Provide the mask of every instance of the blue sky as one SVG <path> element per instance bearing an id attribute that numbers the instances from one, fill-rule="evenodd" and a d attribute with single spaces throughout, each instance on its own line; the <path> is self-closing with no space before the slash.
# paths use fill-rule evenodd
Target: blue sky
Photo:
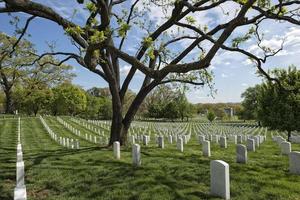
<path id="1" fill-rule="evenodd" d="M 261 82 L 261 78 L 257 77 L 256 73 L 256 69 L 247 58 L 236 53 L 219 51 L 210 68 L 213 72 L 215 76 L 214 80 L 217 91 L 213 98 L 208 96 L 209 92 L 208 88 L 198 89 L 191 89 L 187 95 L 188 99 L 194 103 L 219 102 L 239 102 L 241 93 L 248 87 Z M 264 66 L 265 69 L 271 69 L 275 67 L 286 67 L 293 64 L 300 68 L 300 28 L 286 23 L 275 23 L 270 21 L 266 21 L 262 24 L 262 28 L 264 35 L 264 45 L 272 47 L 279 47 L 281 39 L 285 38 L 285 45 L 284 50 L 274 57 L 269 59 Z M 35 44 L 37 50 L 41 53 L 48 50 L 47 42 L 55 42 L 57 51 L 64 50 L 70 52 L 75 51 L 75 49 L 65 35 L 63 29 L 54 23 L 37 17 L 30 25 L 28 32 L 33 36 L 29 39 Z M 36 2 L 44 2 L 65 17 L 71 18 L 75 7 L 78 11 L 72 20 L 76 23 L 82 24 L 88 13 L 82 6 L 75 3 L 77 1 L 45 0 L 36 0 Z M 74 66 L 74 71 L 77 77 L 72 81 L 86 89 L 93 87 L 107 87 L 107 85 L 99 76 L 92 73 L 82 67 L 73 60 L 68 63 Z M 193 17 L 198 21 L 207 24 L 212 27 L 221 22 L 228 21 L 232 16 L 225 16 L 221 10 L 229 11 L 232 10 L 232 5 L 230 3 L 223 5 L 222 9 L 218 8 Z M 125 48 L 127 52 L 133 55 L 138 47 L 142 38 L 146 33 L 139 30 L 130 29 L 128 40 L 125 44 Z M 153 24 L 153 26 L 161 24 L 164 20 L 163 12 L 150 4 L 150 12 L 147 16 Z M 0 14 L 0 30 L 11 35 L 14 29 L 8 22 L 10 17 L 5 14 Z M 260 53 L 255 44 L 255 40 L 251 39 L 241 47 L 259 55 Z M 129 87 L 134 91 L 137 91 L 143 79 L 143 75 L 139 72 Z M 121 72 L 123 78 L 131 67 L 127 64 L 121 61 Z M 185 41 L 173 47 L 180 50 L 190 43 Z M 241 34 L 250 27 L 246 27 L 236 30 L 235 35 Z M 192 59 L 198 55 L 196 51 L 190 54 L 188 58 Z M 20 18 L 24 21 L 28 16 L 24 14 L 19 14 Z"/>

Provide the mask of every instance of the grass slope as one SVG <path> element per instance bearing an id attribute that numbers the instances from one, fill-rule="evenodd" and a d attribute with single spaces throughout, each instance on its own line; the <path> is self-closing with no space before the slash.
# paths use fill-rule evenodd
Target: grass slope
<path id="1" fill-rule="evenodd" d="M 231 191 L 231 199 L 238 199 L 243 200 L 248 199 L 259 200 L 268 199 L 289 200 L 300 199 L 300 176 L 290 175 L 288 171 L 288 157 L 280 155 L 280 149 L 270 138 L 255 152 L 248 153 L 249 161 L 247 165 L 235 163 L 235 145 L 229 143 L 228 149 L 221 149 L 217 144 L 212 144 L 212 158 L 206 158 L 202 156 L 201 147 L 194 137 L 184 148 L 184 153 L 177 152 L 175 144 L 169 144 L 165 141 L 165 149 L 158 149 L 152 140 L 149 147 L 142 146 L 142 165 L 139 169 L 131 166 L 131 148 L 123 148 L 121 154 L 121 160 L 114 160 L 111 149 L 101 148 L 87 142 L 81 150 L 68 150 L 58 145 L 51 139 L 43 128 L 38 118 L 22 118 L 22 140 L 26 174 L 26 183 L 28 199 L 39 200 L 45 199 L 54 200 L 109 199 L 153 199 L 157 200 L 178 199 L 218 199 L 209 195 L 210 174 L 209 169 L 210 160 L 220 159 L 229 163 L 230 167 Z M 15 182 L 16 140 L 16 119 L 0 120 L 0 200 L 12 199 L 13 189 Z M 50 127 L 56 127 L 55 132 L 65 135 L 72 134 L 56 121 L 47 118 Z M 293 150 L 300 150 L 300 145 L 293 144 Z"/>

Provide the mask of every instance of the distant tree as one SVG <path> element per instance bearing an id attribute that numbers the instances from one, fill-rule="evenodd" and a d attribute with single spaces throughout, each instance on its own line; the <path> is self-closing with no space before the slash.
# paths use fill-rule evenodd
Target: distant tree
<path id="1" fill-rule="evenodd" d="M 260 88 L 260 85 L 255 85 L 257 86 L 247 88 L 245 92 L 242 93 L 241 97 L 243 98 L 242 105 L 243 108 L 241 112 L 241 118 L 247 120 L 252 120 L 257 119 L 257 112 L 258 96 Z"/>
<path id="2" fill-rule="evenodd" d="M 0 83 L 3 90 L 6 98 L 5 107 L 5 113 L 13 113 L 13 107 L 12 90 L 15 85 L 20 82 L 22 77 L 25 77 L 28 73 L 29 68 L 30 64 L 34 59 L 33 55 L 34 51 L 32 44 L 28 41 L 24 40 L 20 41 L 15 37 L 11 37 L 5 34 L 0 32 Z"/>
<path id="3" fill-rule="evenodd" d="M 171 101 L 167 102 L 164 106 L 162 110 L 163 112 L 162 111 L 162 116 L 167 119 L 171 119 L 172 121 L 176 119 L 181 117 L 181 114 L 179 110 L 179 105 L 174 101 Z"/>
<path id="4" fill-rule="evenodd" d="M 162 118 L 171 119 L 173 120 L 179 118 L 183 121 L 185 118 L 188 120 L 190 116 L 191 118 L 196 111 L 196 110 L 191 103 L 189 103 L 186 97 L 185 93 L 186 91 L 182 88 L 173 87 L 169 85 L 162 85 L 153 91 L 148 97 L 145 102 L 146 104 L 146 108 L 147 112 L 146 116 L 152 118 Z"/>
<path id="5" fill-rule="evenodd" d="M 163 118 L 164 114 L 162 113 L 165 111 L 164 108 L 164 104 L 160 103 L 154 103 L 150 104 L 147 108 L 147 112 L 146 116 L 152 118 L 157 118 L 155 119 L 162 118 Z"/>
<path id="6" fill-rule="evenodd" d="M 181 121 L 184 121 L 184 118 L 186 118 L 188 122 L 188 120 L 191 116 L 192 117 L 195 112 L 196 112 L 194 106 L 189 102 L 188 101 L 185 94 L 185 91 L 176 91 L 177 97 L 175 97 L 174 101 L 176 104 L 177 109 L 178 107 L 179 116 L 181 119 Z"/>
<path id="7" fill-rule="evenodd" d="M 87 101 L 86 94 L 85 96 L 85 91 L 77 86 L 73 85 L 70 83 L 64 83 L 54 88 L 53 89 L 52 113 L 55 115 L 60 114 L 67 114 L 74 115 L 78 114 L 82 112 L 86 109 Z"/>
<path id="8" fill-rule="evenodd" d="M 276 129 L 288 132 L 288 141 L 291 136 L 291 132 L 295 130 L 298 131 L 300 130 L 300 72 L 295 66 L 291 66 L 286 70 L 281 70 L 277 69 L 272 72 L 275 76 L 280 82 L 280 86 L 277 82 L 273 82 L 267 81 L 262 84 L 260 92 L 258 96 L 258 119 L 261 120 L 262 124 L 271 128 L 272 129 Z"/>
<path id="9" fill-rule="evenodd" d="M 103 101 L 101 97 L 97 97 L 89 94 L 89 93 L 86 94 L 87 100 L 87 104 L 86 109 L 83 114 L 84 117 L 87 118 L 92 119 L 96 119 L 100 118 L 100 107 Z"/>
<path id="10" fill-rule="evenodd" d="M 111 99 L 106 98 L 102 98 L 102 101 L 100 105 L 99 112 L 102 119 L 104 119 L 108 120 L 112 119 L 113 114 L 112 105 L 111 106 L 112 102 Z"/>
<path id="11" fill-rule="evenodd" d="M 19 101 L 18 99 L 13 99 L 13 88 L 17 85 L 22 85 L 27 93 L 28 94 L 22 94 L 33 100 L 29 95 L 33 95 L 32 92 L 37 92 L 38 85 L 42 85 L 43 88 L 46 85 L 50 87 L 66 80 L 70 80 L 75 74 L 70 73 L 71 66 L 63 64 L 57 64 L 61 62 L 57 60 L 51 55 L 47 55 L 37 61 L 36 60 L 38 56 L 35 54 L 35 50 L 30 42 L 24 39 L 13 37 L 15 36 L 9 36 L 5 34 L 0 32 L 0 84 L 4 92 L 6 99 L 6 104 L 5 113 L 12 113 L 14 109 L 14 100 Z"/>
<path id="12" fill-rule="evenodd" d="M 209 110 L 207 114 L 207 118 L 211 123 L 214 119 L 215 121 L 216 116 L 215 116 L 214 112 L 210 111 Z"/>
<path id="13" fill-rule="evenodd" d="M 98 97 L 104 97 L 111 98 L 111 94 L 110 93 L 109 88 L 100 88 L 94 87 L 92 88 L 87 90 L 87 93 L 93 96 Z"/>
<path id="14" fill-rule="evenodd" d="M 45 109 L 45 110 L 49 110 L 49 104 L 51 103 L 53 96 L 52 90 L 50 88 L 46 87 L 38 87 L 34 88 L 30 88 L 30 91 L 27 91 L 28 89 L 23 90 L 23 97 L 22 101 L 18 110 L 22 111 L 22 110 L 26 112 L 26 113 L 30 115 L 33 114 L 36 116 L 40 110 Z M 20 98 L 20 95 L 18 95 L 17 98 Z M 27 94 L 30 93 L 30 95 Z"/>

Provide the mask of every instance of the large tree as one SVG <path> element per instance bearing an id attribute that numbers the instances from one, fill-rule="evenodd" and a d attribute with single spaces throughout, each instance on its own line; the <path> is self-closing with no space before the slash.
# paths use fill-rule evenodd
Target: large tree
<path id="1" fill-rule="evenodd" d="M 41 55 L 56 55 L 65 56 L 64 61 L 75 59 L 79 64 L 102 77 L 108 84 L 112 99 L 113 116 L 111 130 L 110 145 L 115 141 L 120 141 L 123 145 L 126 140 L 128 130 L 133 119 L 144 99 L 156 86 L 171 82 L 182 82 L 200 85 L 207 83 L 207 74 L 205 70 L 209 67 L 212 60 L 220 49 L 233 52 L 237 52 L 248 57 L 254 62 L 261 73 L 272 79 L 263 69 L 262 65 L 268 57 L 277 53 L 281 49 L 275 50 L 271 47 L 261 45 L 261 34 L 258 26 L 267 19 L 280 22 L 285 21 L 292 24 L 299 25 L 299 1 L 277 0 L 279 1 L 261 0 L 257 1 L 253 0 L 221 0 L 217 1 L 205 0 L 194 1 L 182 0 L 162 0 L 150 1 L 136 0 L 132 1 L 120 0 L 95 0 L 85 1 L 86 9 L 90 12 L 85 24 L 76 24 L 43 3 L 38 3 L 27 0 L 0 0 L 5 3 L 5 7 L 0 8 L 0 13 L 9 12 L 21 12 L 40 17 L 53 22 L 64 29 L 80 52 L 55 52 L 45 53 Z M 195 20 L 194 16 L 199 16 L 208 11 L 215 9 L 229 3 L 235 11 L 227 13 L 228 17 L 225 21 L 220 20 L 220 22 L 211 21 L 207 24 L 203 24 L 201 20 Z M 138 71 L 144 74 L 144 80 L 129 108 L 124 113 L 124 98 L 130 84 Z M 138 32 L 141 40 L 140 46 L 136 53 L 130 54 L 126 48 L 126 41 L 131 35 L 127 34 L 130 29 Z M 257 40 L 259 48 L 264 52 L 261 57 L 241 48 L 240 43 L 254 36 Z M 165 14 L 165 18 L 161 19 L 155 26 L 149 17 L 151 11 L 160 10 Z M 123 82 L 120 81 L 120 59 L 130 65 L 130 69 Z M 251 28 L 243 34 L 235 38 L 236 30 L 243 26 Z M 184 48 L 175 45 L 184 40 L 189 41 Z M 191 56 L 191 52 L 198 52 L 199 57 Z M 76 0 L 82 4 L 85 0 Z M 228 41 L 232 40 L 232 46 Z"/>
<path id="2" fill-rule="evenodd" d="M 23 86 L 24 97 L 30 98 L 38 94 L 40 89 L 44 89 L 46 87 L 51 87 L 70 79 L 75 75 L 71 73 L 72 66 L 63 64 L 57 66 L 60 62 L 50 55 L 44 57 L 35 62 L 37 56 L 33 47 L 33 44 L 26 40 L 20 37 L 10 36 L 0 32 L 0 82 L 6 98 L 5 109 L 5 113 L 12 113 L 15 108 L 13 100 L 13 88 L 18 85 Z M 36 107 L 35 111 L 39 110 Z"/>
<path id="3" fill-rule="evenodd" d="M 22 41 L 15 37 L 11 37 L 5 34 L 0 32 L 0 84 L 4 92 L 6 101 L 5 104 L 5 113 L 13 113 L 14 108 L 13 110 L 12 90 L 15 85 L 21 81 L 20 79 L 24 77 L 28 74 L 28 69 L 29 65 L 34 59 L 34 55 L 33 57 L 34 50 L 31 43 L 29 41 L 23 40 Z"/>
<path id="4" fill-rule="evenodd" d="M 257 86 L 247 88 L 245 92 L 243 92 L 241 96 L 243 99 L 242 104 L 243 108 L 240 114 L 242 119 L 248 120 L 252 120 L 257 119 L 257 107 L 258 95 L 260 87 L 260 85 L 255 85 Z"/>
<path id="5" fill-rule="evenodd" d="M 281 85 L 267 81 L 262 85 L 259 91 L 258 100 L 258 119 L 261 120 L 262 124 L 271 128 L 283 131 L 287 131 L 288 135 L 288 140 L 290 139 L 292 131 L 300 131 L 300 71 L 295 67 L 289 67 L 287 70 L 279 69 L 274 70 L 273 72 L 280 81 Z"/>

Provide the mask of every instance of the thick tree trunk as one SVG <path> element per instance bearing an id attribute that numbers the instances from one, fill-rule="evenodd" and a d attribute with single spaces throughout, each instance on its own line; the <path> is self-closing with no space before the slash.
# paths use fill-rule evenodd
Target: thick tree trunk
<path id="1" fill-rule="evenodd" d="M 288 134 L 288 141 L 290 142 L 291 135 L 291 131 L 289 129 Z"/>
<path id="2" fill-rule="evenodd" d="M 12 97 L 11 90 L 9 89 L 5 89 L 4 91 L 6 98 L 5 113 L 8 114 L 12 114 L 13 112 L 13 106 Z"/>
<path id="3" fill-rule="evenodd" d="M 122 118 L 123 120 L 122 111 L 116 107 L 118 107 L 119 106 L 114 106 L 115 102 L 113 102 L 113 112 L 111 128 L 111 132 L 110 137 L 109 146 L 113 144 L 113 142 L 118 141 L 122 144 L 125 142 L 123 141 L 121 141 L 121 137 L 123 130 L 124 126 L 123 128 Z"/>
<path id="4" fill-rule="evenodd" d="M 122 110 L 123 105 L 121 104 L 119 105 L 120 102 L 113 102 L 113 114 L 111 128 L 111 134 L 109 144 L 110 147 L 115 141 L 119 141 L 121 145 L 126 145 L 127 138 L 127 134 L 131 123 L 133 121 L 129 120 L 125 120 L 123 119 Z"/>
<path id="5" fill-rule="evenodd" d="M 114 88 L 115 90 L 114 86 L 110 86 L 112 97 L 113 119 L 112 118 L 111 132 L 109 144 L 110 147 L 112 145 L 114 141 L 119 141 L 121 145 L 126 145 L 127 139 L 127 134 L 130 126 L 134 118 L 134 117 L 147 94 L 156 86 L 155 83 L 154 83 L 147 86 L 141 90 L 131 104 L 124 118 L 122 112 L 124 102 L 121 102 L 120 98 L 119 93 L 115 93 Z"/>

